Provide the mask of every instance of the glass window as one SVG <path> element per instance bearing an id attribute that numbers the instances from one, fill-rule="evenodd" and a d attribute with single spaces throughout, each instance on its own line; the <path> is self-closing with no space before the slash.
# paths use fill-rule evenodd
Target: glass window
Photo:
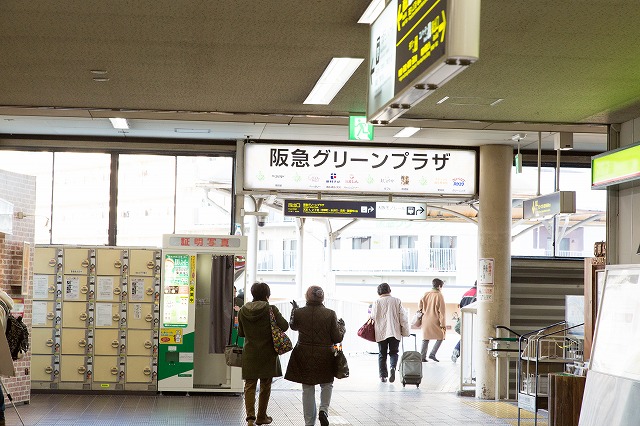
<path id="1" fill-rule="evenodd" d="M 176 159 L 172 156 L 138 155 L 123 155 L 119 155 L 118 180 L 117 245 L 152 246 L 162 246 L 162 234 L 169 234 L 173 232 L 174 218 L 175 170 Z"/>
<path id="2" fill-rule="evenodd" d="M 269 240 L 266 240 L 262 239 L 258 241 L 258 250 L 269 250 Z"/>
<path id="3" fill-rule="evenodd" d="M 57 152 L 54 157 L 53 207 L 52 228 L 52 235 L 51 239 L 53 244 L 76 244 L 99 245 L 108 244 L 110 173 L 110 155 L 97 153 L 79 153 Z"/>
<path id="4" fill-rule="evenodd" d="M 34 224 L 35 226 L 35 244 L 50 244 L 51 214 L 51 203 L 53 156 L 53 152 L 34 152 L 12 151 L 2 151 L 0 155 L 0 169 L 22 174 L 36 177 L 36 200 Z"/>
<path id="5" fill-rule="evenodd" d="M 357 250 L 369 250 L 371 247 L 371 237 L 354 237 L 352 240 L 352 249 Z"/>
<path id="6" fill-rule="evenodd" d="M 418 237 L 416 236 L 408 236 L 405 235 L 401 236 L 390 236 L 390 249 L 407 248 L 415 248 Z"/>
<path id="7" fill-rule="evenodd" d="M 229 157 L 196 157 L 178 156 L 177 161 L 175 233 L 179 233 L 228 235 L 231 231 L 232 196 L 231 197 L 233 159 Z"/>

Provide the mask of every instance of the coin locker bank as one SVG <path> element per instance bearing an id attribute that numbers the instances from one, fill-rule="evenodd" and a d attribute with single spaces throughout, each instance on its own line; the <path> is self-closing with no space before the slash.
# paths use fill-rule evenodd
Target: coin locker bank
<path id="1" fill-rule="evenodd" d="M 236 332 L 234 328 L 233 287 L 245 289 L 245 275 L 242 271 L 246 254 L 246 237 L 240 236 L 171 235 L 163 235 L 161 303 L 158 364 L 158 391 L 197 392 L 242 392 L 243 388 L 240 368 L 226 366 L 224 348 Z"/>

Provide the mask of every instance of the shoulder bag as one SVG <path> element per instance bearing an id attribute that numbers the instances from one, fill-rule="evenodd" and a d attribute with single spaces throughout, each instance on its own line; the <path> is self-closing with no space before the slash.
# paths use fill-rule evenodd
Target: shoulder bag
<path id="1" fill-rule="evenodd" d="M 225 361 L 228 366 L 235 367 L 242 367 L 242 363 L 243 349 L 242 347 L 238 346 L 238 336 L 236 336 L 235 343 L 231 345 L 227 345 L 225 348 Z"/>
<path id="2" fill-rule="evenodd" d="M 277 324 L 275 316 L 271 307 L 270 308 L 270 319 L 272 335 L 273 343 L 275 351 L 278 355 L 285 354 L 293 349 L 292 343 L 290 339 L 280 328 Z"/>
<path id="3" fill-rule="evenodd" d="M 334 346 L 335 350 L 334 357 L 335 363 L 335 367 L 334 378 L 340 379 L 349 377 L 349 368 L 346 357 L 343 352 L 342 348 L 342 344 L 338 344 Z"/>
<path id="4" fill-rule="evenodd" d="M 411 322 L 411 328 L 416 329 L 421 327 L 422 322 L 423 312 L 419 309 L 414 315 Z"/>
<path id="5" fill-rule="evenodd" d="M 363 326 L 361 326 L 357 333 L 358 336 L 364 339 L 372 342 L 376 342 L 375 333 L 375 329 L 374 320 L 370 318 L 365 323 Z"/>

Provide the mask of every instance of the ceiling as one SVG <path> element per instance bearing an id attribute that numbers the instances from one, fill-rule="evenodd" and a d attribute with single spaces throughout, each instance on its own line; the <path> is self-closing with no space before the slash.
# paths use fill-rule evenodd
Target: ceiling
<path id="1" fill-rule="evenodd" d="M 253 0 L 249 2 L 195 1 L 68 0 L 63 2 L 5 0 L 0 3 L 0 135 L 14 135 L 109 136 L 124 138 L 166 137 L 176 139 L 243 139 L 347 142 L 347 116 L 366 112 L 369 27 L 356 22 L 368 5 L 368 0 L 342 2 L 318 1 L 310 2 Z M 515 144 L 511 137 L 516 132 L 528 134 L 521 145 L 536 149 L 539 131 L 544 149 L 552 149 L 553 134 L 559 131 L 574 132 L 575 149 L 593 153 L 606 150 L 607 124 L 620 123 L 640 116 L 640 13 L 637 0 L 564 2 L 548 1 L 484 0 L 481 12 L 480 59 L 389 126 L 375 128 L 375 143 L 474 146 L 492 143 Z M 306 105 L 302 103 L 332 57 L 361 57 L 366 60 L 329 105 Z M 115 116 L 128 117 L 132 128 L 124 132 L 113 129 L 106 118 Z M 422 127 L 421 131 L 406 140 L 392 136 L 403 126 Z M 90 70 L 105 70 L 108 81 L 96 82 Z M 487 99 L 504 99 L 492 107 Z"/>

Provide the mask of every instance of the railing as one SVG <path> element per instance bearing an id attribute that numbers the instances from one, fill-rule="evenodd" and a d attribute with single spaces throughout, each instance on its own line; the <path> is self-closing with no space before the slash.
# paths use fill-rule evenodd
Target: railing
<path id="1" fill-rule="evenodd" d="M 587 257 L 592 256 L 589 254 L 585 254 L 585 252 L 581 251 L 562 250 L 558 250 L 557 254 L 555 255 L 558 257 Z M 545 256 L 551 257 L 554 256 L 553 251 L 554 250 L 545 250 Z"/>
<path id="2" fill-rule="evenodd" d="M 453 272 L 457 271 L 456 252 L 456 248 L 430 248 L 429 251 L 429 270 L 441 272 Z"/>
<path id="3" fill-rule="evenodd" d="M 418 258 L 419 254 L 417 249 L 403 249 L 402 254 L 402 272 L 418 272 Z"/>
<path id="4" fill-rule="evenodd" d="M 270 252 L 264 251 L 257 251 L 257 271 L 273 271 L 274 269 L 273 260 L 273 256 Z"/>
<path id="5" fill-rule="evenodd" d="M 335 250 L 333 258 L 333 270 L 340 272 L 427 272 L 433 271 L 442 272 L 457 272 L 456 249 L 431 248 L 423 250 L 417 249 L 364 250 Z"/>
<path id="6" fill-rule="evenodd" d="M 296 269 L 297 251 L 295 250 L 283 250 L 282 271 L 293 271 Z"/>

